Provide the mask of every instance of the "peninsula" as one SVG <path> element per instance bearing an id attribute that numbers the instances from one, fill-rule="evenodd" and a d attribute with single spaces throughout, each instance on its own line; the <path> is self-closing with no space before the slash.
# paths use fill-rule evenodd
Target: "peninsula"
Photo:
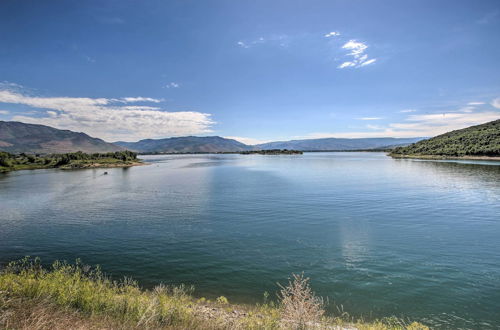
<path id="1" fill-rule="evenodd" d="M 278 149 L 270 149 L 268 150 L 260 150 L 244 151 L 240 152 L 240 154 L 247 155 L 251 154 L 270 155 L 294 155 L 303 154 L 303 152 L 298 150 Z"/>
<path id="2" fill-rule="evenodd" d="M 95 153 L 89 154 L 81 152 L 43 155 L 34 155 L 22 153 L 18 154 L 13 154 L 0 151 L 0 173 L 18 170 L 43 169 L 50 168 L 71 169 L 94 168 L 128 167 L 132 166 L 143 165 L 144 163 L 138 159 L 136 153 L 129 151 L 122 151 L 103 153 Z"/>

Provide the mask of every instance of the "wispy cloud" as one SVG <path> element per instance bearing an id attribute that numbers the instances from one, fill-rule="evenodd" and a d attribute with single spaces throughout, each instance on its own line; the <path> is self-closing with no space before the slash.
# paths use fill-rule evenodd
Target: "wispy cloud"
<path id="1" fill-rule="evenodd" d="M 466 105 L 483 105 L 486 103 L 484 102 L 470 102 Z"/>
<path id="2" fill-rule="evenodd" d="M 241 47 L 244 48 L 249 48 L 249 44 L 248 46 L 245 42 L 241 41 L 238 41 L 236 44 Z"/>
<path id="3" fill-rule="evenodd" d="M 346 50 L 350 52 L 345 55 L 351 58 L 349 61 L 345 61 L 337 67 L 341 69 L 351 67 L 362 67 L 367 65 L 372 64 L 377 60 L 375 59 L 369 59 L 368 55 L 365 52 L 368 47 L 365 43 L 361 42 L 351 39 L 342 46 L 342 49 Z"/>
<path id="4" fill-rule="evenodd" d="M 406 109 L 399 111 L 402 113 L 409 113 L 416 112 L 416 110 L 412 109 Z"/>
<path id="5" fill-rule="evenodd" d="M 168 89 L 173 88 L 179 88 L 180 86 L 180 84 L 175 82 L 171 82 L 167 84 L 163 87 Z"/>
<path id="6" fill-rule="evenodd" d="M 266 39 L 263 37 L 259 37 L 259 38 L 254 40 L 248 41 L 241 41 L 241 40 L 237 42 L 237 45 L 243 48 L 249 48 L 259 44 L 262 44 L 266 42 Z"/>
<path id="7" fill-rule="evenodd" d="M 151 98 L 145 97 L 126 97 L 118 100 L 126 103 L 143 102 L 148 102 L 159 103 L 163 100 Z"/>
<path id="8" fill-rule="evenodd" d="M 500 119 L 500 111 L 492 109 L 485 111 L 478 111 L 475 109 L 465 112 L 461 109 L 442 113 L 422 114 L 415 114 L 409 115 L 401 122 L 391 123 L 384 125 L 369 125 L 365 126 L 372 131 L 341 132 L 333 133 L 313 133 L 303 138 L 323 138 L 327 137 L 350 138 L 389 137 L 431 137 L 451 131 Z M 500 97 L 491 102 L 498 109 L 500 109 Z"/>
<path id="9" fill-rule="evenodd" d="M 359 118 L 355 118 L 358 120 L 370 121 L 373 120 L 380 120 L 383 118 L 379 117 L 363 117 Z"/>
<path id="10" fill-rule="evenodd" d="M 330 32 L 324 35 L 324 37 L 328 38 L 338 36 L 340 36 L 340 33 L 336 31 L 331 31 L 333 32 Z"/>
<path id="11" fill-rule="evenodd" d="M 343 69 L 343 68 L 352 67 L 356 65 L 354 62 L 352 62 L 346 61 L 348 62 L 344 62 L 338 66 L 338 68 Z"/>
<path id="12" fill-rule="evenodd" d="M 335 53 L 339 53 L 339 46 L 340 50 L 347 59 L 342 62 L 336 67 L 340 69 L 349 68 L 361 68 L 373 64 L 378 60 L 375 58 L 370 58 L 366 51 L 369 47 L 366 43 L 358 41 L 354 39 L 349 40 L 343 37 L 341 33 L 337 31 L 332 31 L 322 35 L 321 42 L 328 45 L 328 48 L 333 49 Z M 258 46 L 268 45 L 277 45 L 283 47 L 288 47 L 293 40 L 294 43 L 299 45 L 307 39 L 314 42 L 318 42 L 319 40 L 317 34 L 289 35 L 282 34 L 280 35 L 262 36 L 256 39 L 239 40 L 235 43 L 239 48 L 248 49 Z M 324 40 L 324 38 L 328 39 L 330 40 Z"/>
<path id="13" fill-rule="evenodd" d="M 5 115 L 9 114 L 9 111 L 5 110 L 0 110 L 0 114 Z"/>
<path id="14" fill-rule="evenodd" d="M 290 37 L 287 35 L 282 34 L 280 35 L 272 35 L 265 37 L 260 37 L 256 39 L 250 40 L 240 40 L 236 42 L 236 45 L 242 48 L 248 49 L 256 46 L 261 45 L 267 44 L 272 45 L 283 47 L 287 47 L 289 45 L 290 41 Z"/>
<path id="15" fill-rule="evenodd" d="M 133 140 L 149 138 L 210 133 L 213 122 L 210 114 L 193 111 L 184 111 L 174 112 L 166 111 L 157 106 L 139 105 L 132 104 L 138 102 L 151 102 L 157 104 L 162 100 L 144 97 L 106 98 L 66 97 L 46 97 L 25 95 L 21 92 L 2 88 L 0 92 L 0 103 L 5 103 L 29 106 L 36 109 L 34 115 L 14 115 L 11 120 L 48 125 L 58 128 L 84 132 L 96 137 L 104 138 L 111 141 L 118 140 Z"/>
<path id="16" fill-rule="evenodd" d="M 498 109 L 500 109 L 500 98 L 495 98 L 497 99 L 494 99 L 491 103 L 492 106 Z"/>

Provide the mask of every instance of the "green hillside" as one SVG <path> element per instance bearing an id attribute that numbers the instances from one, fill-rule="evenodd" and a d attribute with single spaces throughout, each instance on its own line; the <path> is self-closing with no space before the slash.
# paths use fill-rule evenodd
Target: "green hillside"
<path id="1" fill-rule="evenodd" d="M 485 156 L 496 157 L 500 156 L 500 119 L 487 123 L 449 132 L 429 139 L 418 142 L 408 146 L 395 148 L 390 155 L 395 156 L 449 156 L 453 157 L 474 156 Z"/>

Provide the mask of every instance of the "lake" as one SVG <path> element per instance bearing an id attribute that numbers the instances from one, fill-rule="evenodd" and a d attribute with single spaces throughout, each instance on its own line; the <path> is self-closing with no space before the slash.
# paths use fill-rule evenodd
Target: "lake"
<path id="1" fill-rule="evenodd" d="M 168 284 L 194 284 L 196 295 L 212 298 L 223 295 L 233 302 L 251 303 L 262 302 L 265 290 L 274 296 L 277 282 L 285 283 L 290 274 L 304 272 L 316 293 L 329 299 L 332 311 L 335 304 L 354 316 L 368 319 L 393 315 L 423 322 L 437 328 L 468 328 L 497 329 L 500 325 L 500 162 L 395 160 L 380 153 L 345 152 L 341 153 L 309 153 L 287 156 L 235 155 L 172 155 L 142 156 L 150 165 L 125 169 L 53 170 L 19 171 L 0 175 L 0 264 L 28 255 L 41 257 L 47 264 L 56 259 L 74 260 L 79 257 L 87 264 L 100 264 L 105 272 L 115 277 L 130 276 L 149 288 L 161 282 Z"/>

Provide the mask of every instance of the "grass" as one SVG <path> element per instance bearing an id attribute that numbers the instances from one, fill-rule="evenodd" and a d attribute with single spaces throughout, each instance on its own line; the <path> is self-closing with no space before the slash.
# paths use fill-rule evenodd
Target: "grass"
<path id="1" fill-rule="evenodd" d="M 281 288 L 280 303 L 268 302 L 252 306 L 231 305 L 223 295 L 212 302 L 202 298 L 197 300 L 191 296 L 193 288 L 184 286 L 172 287 L 161 285 L 151 290 L 141 290 L 136 282 L 129 279 L 114 281 L 103 275 L 100 269 L 83 265 L 77 261 L 75 265 L 56 261 L 50 269 L 43 268 L 38 259 L 26 258 L 20 261 L 10 263 L 0 274 L 0 328 L 17 329 L 212 329 L 371 329 L 429 329 L 418 323 L 406 323 L 393 317 L 372 322 L 365 322 L 352 319 L 345 314 L 335 317 L 324 316 L 322 300 L 314 295 L 309 286 L 308 279 L 296 274 L 287 286 Z"/>

